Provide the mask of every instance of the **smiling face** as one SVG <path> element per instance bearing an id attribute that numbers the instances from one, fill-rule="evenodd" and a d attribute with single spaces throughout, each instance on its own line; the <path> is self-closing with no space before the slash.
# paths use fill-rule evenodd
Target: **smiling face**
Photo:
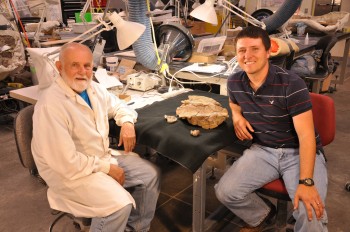
<path id="1" fill-rule="evenodd" d="M 247 73 L 248 77 L 257 78 L 265 78 L 267 74 L 269 65 L 268 60 L 270 56 L 270 51 L 266 49 L 263 43 L 261 38 L 242 37 L 237 40 L 236 46 L 236 50 L 237 60 L 241 68 Z"/>
<path id="2" fill-rule="evenodd" d="M 80 93 L 87 89 L 91 82 L 93 69 L 93 65 L 92 61 L 93 59 L 92 54 L 89 48 L 83 45 L 75 43 L 62 48 L 60 55 L 60 60 L 56 64 L 62 78 L 75 92 Z"/>

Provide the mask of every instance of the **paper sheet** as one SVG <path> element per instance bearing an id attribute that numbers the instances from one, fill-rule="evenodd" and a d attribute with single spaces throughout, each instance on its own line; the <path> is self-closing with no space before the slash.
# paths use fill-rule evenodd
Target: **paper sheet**
<path id="1" fill-rule="evenodd" d="M 123 85 L 115 76 L 109 75 L 108 74 L 106 70 L 107 69 L 97 69 L 95 73 L 95 76 L 99 83 L 106 87 L 106 89 L 119 86 L 122 87 Z"/>
<path id="2" fill-rule="evenodd" d="M 225 70 L 226 66 L 225 65 L 211 64 L 203 65 L 196 63 L 193 64 L 188 66 L 182 69 L 182 71 L 189 71 L 201 73 L 208 73 L 210 74 L 215 73 L 219 73 Z"/>
<path id="3" fill-rule="evenodd" d="M 202 53 L 218 54 L 221 50 L 223 46 L 226 39 L 226 36 L 219 36 L 221 37 L 216 37 L 203 39 L 199 42 L 197 50 L 197 52 Z"/>

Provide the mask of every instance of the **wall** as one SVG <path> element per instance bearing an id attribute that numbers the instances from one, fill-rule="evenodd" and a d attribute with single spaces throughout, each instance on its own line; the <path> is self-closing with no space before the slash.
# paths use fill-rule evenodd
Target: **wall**
<path id="1" fill-rule="evenodd" d="M 345 42 L 345 40 L 338 42 L 333 48 L 331 51 L 332 56 L 338 57 L 342 57 L 344 52 Z M 341 7 L 341 11 L 350 12 L 350 1 L 348 0 L 342 0 Z M 346 27 L 350 27 L 350 19 L 345 25 Z"/>
<path id="2" fill-rule="evenodd" d="M 350 12 L 350 1 L 348 0 L 342 0 L 341 5 L 341 11 Z M 349 20 L 346 25 L 346 26 L 350 27 L 350 20 Z"/>

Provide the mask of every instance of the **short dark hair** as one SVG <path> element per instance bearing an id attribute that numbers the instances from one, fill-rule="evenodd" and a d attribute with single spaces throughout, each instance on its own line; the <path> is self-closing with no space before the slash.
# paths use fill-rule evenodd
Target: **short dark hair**
<path id="1" fill-rule="evenodd" d="M 263 29 L 259 27 L 253 26 L 247 26 L 249 27 L 245 27 L 242 31 L 241 30 L 238 34 L 235 39 L 235 44 L 237 44 L 237 41 L 242 38 L 261 38 L 261 39 L 266 50 L 266 51 L 270 49 L 271 45 L 270 37 L 269 36 L 267 32 Z"/>

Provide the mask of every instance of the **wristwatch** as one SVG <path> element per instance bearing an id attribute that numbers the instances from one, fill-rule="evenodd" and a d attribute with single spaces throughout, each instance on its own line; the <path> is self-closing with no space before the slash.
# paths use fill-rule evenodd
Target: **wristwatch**
<path id="1" fill-rule="evenodd" d="M 299 184 L 303 184 L 307 186 L 313 186 L 314 184 L 314 180 L 311 178 L 304 178 L 306 179 L 299 180 Z"/>

